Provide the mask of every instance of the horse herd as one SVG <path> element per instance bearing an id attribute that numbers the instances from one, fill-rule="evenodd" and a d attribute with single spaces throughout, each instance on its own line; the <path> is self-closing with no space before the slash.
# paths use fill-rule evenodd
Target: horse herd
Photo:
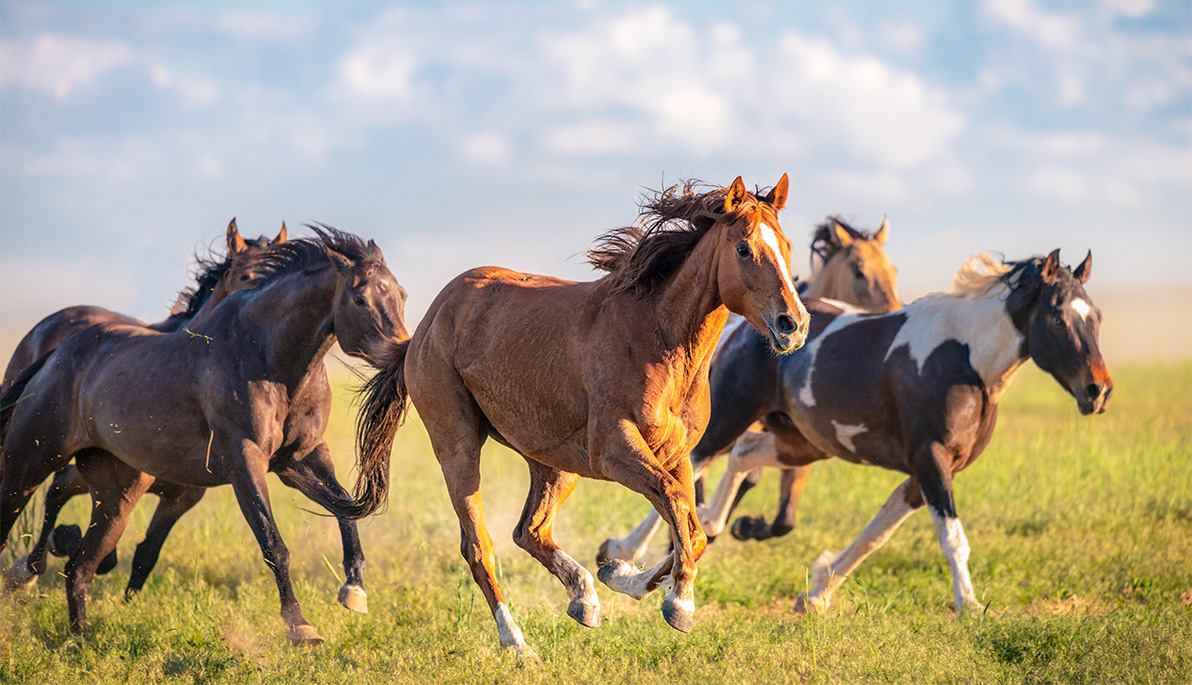
<path id="1" fill-rule="evenodd" d="M 1060 264 L 1058 253 L 1007 263 L 982 254 L 960 268 L 951 291 L 901 305 L 884 245 L 890 228 L 866 234 L 832 217 L 817 229 L 811 247 L 819 268 L 799 293 L 789 271 L 790 244 L 776 220 L 789 192 L 786 174 L 773 188 L 750 194 L 739 177 L 725 189 L 683 183 L 646 198 L 636 224 L 604 233 L 587 256 L 604 277 L 581 283 L 484 266 L 459 275 L 439 293 L 411 337 L 403 321 L 405 295 L 374 242 L 318 224 L 312 237 L 246 240 L 229 224 L 226 259 L 201 262 L 201 274 L 166 320 L 153 325 L 97 307 L 72 307 L 45 318 L 22 340 L 6 371 L 0 407 L 0 551 L 35 489 L 53 473 L 40 537 L 6 574 L 8 589 L 28 588 L 46 568 L 46 551 L 69 557 L 64 571 L 70 626 L 86 630 L 86 598 L 92 578 L 116 565 L 115 549 L 133 507 L 146 491 L 162 498 L 134 558 L 126 596 L 141 589 L 173 524 L 213 486 L 229 484 L 276 580 L 289 642 L 310 645 L 324 640 L 304 618 L 290 579 L 288 552 L 273 518 L 265 476 L 270 471 L 338 518 L 346 579 L 337 599 L 350 610 L 368 612 L 357 520 L 376 512 L 387 499 L 393 438 L 412 402 L 427 430 L 460 525 L 462 553 L 493 614 L 502 646 L 535 660 L 501 593 L 480 490 L 480 447 L 490 437 L 522 455 L 529 468 L 531 487 L 513 539 L 558 578 L 570 596 L 567 614 L 585 626 L 599 626 L 600 606 L 591 573 L 552 540 L 555 513 L 582 477 L 616 481 L 644 496 L 653 509 L 637 530 L 600 545 L 598 580 L 636 599 L 665 586 L 661 610 L 666 623 L 684 632 L 694 627 L 696 563 L 763 465 L 783 469 L 780 508 L 773 521 L 741 517 L 730 528 L 738 539 L 764 539 L 788 532 L 812 462 L 834 457 L 907 474 L 857 539 L 841 553 L 825 553 L 813 564 L 812 588 L 798 598 L 796 612 L 824 612 L 842 581 L 912 513 L 926 504 L 950 566 L 957 613 L 979 606 L 967 568 L 969 548 L 952 495 L 952 477 L 975 460 L 991 439 L 999 399 L 1019 367 L 1031 358 L 1074 397 L 1082 414 L 1104 411 L 1113 388 L 1096 339 L 1101 315 L 1083 289 L 1091 273 L 1091 254 L 1073 270 Z M 338 484 L 324 435 L 332 396 L 322 359 L 335 342 L 377 371 L 362 389 L 356 441 L 359 476 L 354 497 Z M 90 527 L 53 526 L 66 499 L 90 491 L 93 503 Z M 634 565 L 662 521 L 670 528 L 671 551 L 659 565 L 642 571 Z M 727 453 L 729 470 L 703 506 L 703 476 L 713 457 Z"/>

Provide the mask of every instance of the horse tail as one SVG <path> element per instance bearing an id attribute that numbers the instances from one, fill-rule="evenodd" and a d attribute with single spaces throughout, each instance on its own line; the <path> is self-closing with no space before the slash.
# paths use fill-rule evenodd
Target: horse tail
<path id="1" fill-rule="evenodd" d="M 10 422 L 19 402 L 23 400 L 22 395 L 27 385 L 44 365 L 54 350 L 52 348 L 27 367 L 14 381 L 12 386 L 0 396 L 0 447 L 4 444 Z"/>
<path id="2" fill-rule="evenodd" d="M 343 509 L 342 515 L 351 518 L 361 518 L 377 512 L 387 501 L 389 482 L 390 460 L 395 432 L 405 421 L 408 404 L 408 394 L 404 367 L 410 343 L 408 339 L 388 347 L 383 357 L 375 361 L 378 371 L 358 392 L 361 404 L 356 430 L 356 437 L 359 475 L 356 484 L 354 501 Z"/>

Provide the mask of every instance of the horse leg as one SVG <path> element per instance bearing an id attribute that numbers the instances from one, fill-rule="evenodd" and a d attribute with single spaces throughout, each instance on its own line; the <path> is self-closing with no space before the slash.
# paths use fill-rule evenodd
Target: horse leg
<path id="1" fill-rule="evenodd" d="M 206 488 L 196 487 L 187 487 L 156 481 L 150 491 L 159 495 L 160 500 L 146 531 L 144 540 L 137 545 L 133 559 L 130 577 L 125 590 L 125 601 L 130 601 L 143 587 L 144 583 L 156 564 L 165 541 L 176 522 L 199 502 L 206 492 Z"/>
<path id="2" fill-rule="evenodd" d="M 601 565 L 613 560 L 621 560 L 629 562 L 637 561 L 644 556 L 649 543 L 661 524 L 662 519 L 657 510 L 652 508 L 642 522 L 623 538 L 609 538 L 602 543 L 597 553 L 596 562 Z M 693 450 L 691 459 L 697 498 L 702 491 L 704 476 L 715 455 L 699 458 Z"/>
<path id="3" fill-rule="evenodd" d="M 0 552 L 7 548 L 9 534 L 29 500 L 43 481 L 56 471 L 68 464 L 74 451 L 64 439 L 51 437 L 64 435 L 65 431 L 58 432 L 54 426 L 31 426 L 19 419 L 29 415 L 29 411 L 22 411 L 21 415 L 14 418 L 4 438 L 4 443 L 0 448 Z M 33 402 L 41 398 L 34 398 L 28 401 Z M 32 417 L 39 417 L 35 411 Z"/>
<path id="4" fill-rule="evenodd" d="M 640 573 L 629 563 L 619 560 L 610 561 L 599 569 L 598 578 L 612 589 L 639 598 L 665 584 L 671 585 L 671 591 L 663 600 L 661 609 L 666 623 L 683 632 L 689 632 L 694 627 L 694 583 L 697 562 L 707 545 L 707 539 L 702 530 L 695 512 L 691 461 L 685 458 L 677 459 L 671 472 L 662 468 L 637 428 L 631 424 L 622 424 L 618 442 L 603 446 L 595 455 L 595 465 L 599 471 L 646 497 L 671 527 L 673 551 L 663 562 L 653 569 Z"/>
<path id="5" fill-rule="evenodd" d="M 287 626 L 287 640 L 293 645 L 310 645 L 319 644 L 325 641 L 304 618 L 299 604 L 294 593 L 289 571 L 289 551 L 281 537 L 273 516 L 265 477 L 268 458 L 260 449 L 247 440 L 242 440 L 238 446 L 225 452 L 232 455 L 231 460 L 236 466 L 229 479 L 236 495 L 239 506 L 261 549 L 266 563 L 273 570 L 278 589 L 281 608 L 281 615 Z"/>
<path id="6" fill-rule="evenodd" d="M 78 495 L 88 493 L 87 486 L 75 466 L 68 466 L 56 472 L 45 497 L 45 508 L 41 530 L 38 540 L 28 554 L 16 560 L 5 576 L 5 589 L 12 591 L 25 591 L 33 586 L 46 569 L 46 550 L 58 556 L 66 556 L 77 548 L 77 541 L 65 555 L 58 550 L 55 543 L 56 528 L 55 523 L 61 510 L 69 500 Z M 75 535 L 81 540 L 81 531 L 78 526 L 74 526 Z"/>
<path id="7" fill-rule="evenodd" d="M 970 548 L 962 525 L 957 515 L 953 498 L 951 466 L 955 457 L 942 443 L 934 442 L 921 450 L 915 462 L 915 473 L 923 498 L 926 502 L 935 527 L 942 551 L 949 564 L 954 590 L 954 609 L 958 616 L 970 610 L 980 610 L 984 606 L 976 599 L 968 567 Z"/>
<path id="8" fill-rule="evenodd" d="M 834 593 L 843 583 L 845 579 L 867 557 L 882 546 L 900 525 L 923 504 L 918 488 L 913 479 L 908 479 L 894 490 L 875 517 L 849 547 L 838 553 L 826 551 L 814 562 L 811 572 L 813 587 L 797 599 L 795 609 L 796 614 L 805 614 L 809 611 L 823 614 L 830 605 Z"/>
<path id="9" fill-rule="evenodd" d="M 283 483 L 296 489 L 316 503 L 351 501 L 350 495 L 337 481 L 329 449 L 325 443 L 321 442 L 304 457 L 291 459 L 276 473 Z M 368 614 L 367 595 L 364 588 L 363 574 L 366 563 L 355 520 L 339 518 L 338 523 L 341 536 L 345 581 L 338 591 L 337 599 L 342 606 L 357 613 Z"/>
<path id="10" fill-rule="evenodd" d="M 810 464 L 831 456 L 811 445 L 785 414 L 771 413 L 764 418 L 766 430 L 774 436 L 777 459 L 783 466 L 781 486 L 779 492 L 779 508 L 771 525 L 763 516 L 743 516 L 734 521 L 731 531 L 734 537 L 741 540 L 763 540 L 787 534 L 794 526 L 794 516 L 810 470 Z"/>
<path id="11" fill-rule="evenodd" d="M 600 608 L 591 573 L 557 546 L 552 537 L 554 519 L 557 509 L 573 490 L 578 480 L 578 475 L 557 470 L 532 460 L 528 460 L 531 477 L 528 496 L 520 519 L 514 532 L 514 541 L 541 563 L 564 584 L 570 596 L 567 614 L 586 627 L 598 627 L 600 623 Z"/>
<path id="12" fill-rule="evenodd" d="M 129 467 L 110 454 L 100 450 L 92 450 L 77 456 L 76 462 L 92 493 L 93 504 L 91 522 L 77 552 L 69 559 L 64 570 L 66 590 L 71 629 L 77 632 L 85 632 L 87 628 L 86 605 L 89 588 L 99 566 L 114 550 L 126 526 L 131 512 L 153 481 L 152 477 Z"/>
<path id="13" fill-rule="evenodd" d="M 776 440 L 772 434 L 750 431 L 738 438 L 731 452 L 727 469 L 709 504 L 699 510 L 701 524 L 709 538 L 718 535 L 723 529 L 729 513 L 739 499 L 736 495 L 741 484 L 752 474 L 759 471 L 764 466 L 782 466 L 777 457 Z"/>

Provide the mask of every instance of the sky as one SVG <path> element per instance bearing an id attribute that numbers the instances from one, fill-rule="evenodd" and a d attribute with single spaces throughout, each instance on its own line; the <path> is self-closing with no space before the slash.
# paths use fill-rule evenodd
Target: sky
<path id="1" fill-rule="evenodd" d="M 996 0 L 940 2 L 534 2 L 42 2 L 4 0 L 0 4 L 0 340 L 12 340 L 58 307 L 95 303 L 152 321 L 164 318 L 196 255 L 222 246 L 224 228 L 233 216 L 245 235 L 275 234 L 284 220 L 294 236 L 317 220 L 377 241 L 409 295 L 410 328 L 443 285 L 461 271 L 486 263 L 582 280 L 595 277 L 581 255 L 599 233 L 634 221 L 640 193 L 692 177 L 725 186 L 740 174 L 748 186 L 769 186 L 789 172 L 792 190 L 781 224 L 794 245 L 792 270 L 806 277 L 809 232 L 830 213 L 872 230 L 890 218 L 889 251 L 905 298 L 945 289 L 965 257 L 986 249 L 1014 259 L 1062 248 L 1062 260 L 1075 265 L 1091 250 L 1095 288 L 1192 288 L 1192 4 L 1184 0 Z"/>

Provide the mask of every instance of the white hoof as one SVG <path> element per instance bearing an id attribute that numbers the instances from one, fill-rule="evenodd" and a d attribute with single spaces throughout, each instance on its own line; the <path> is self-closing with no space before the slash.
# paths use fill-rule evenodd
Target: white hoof
<path id="1" fill-rule="evenodd" d="M 367 595 L 363 588 L 358 585 L 350 584 L 345 584 L 339 589 L 338 596 L 338 600 L 341 605 L 350 610 L 359 613 L 364 614 L 368 614 L 367 599 Z"/>
<path id="2" fill-rule="evenodd" d="M 612 590 L 629 596 L 634 599 L 639 600 L 648 594 L 644 582 L 640 582 L 639 572 L 633 564 L 620 560 L 614 559 L 601 566 L 597 575 L 599 580 Z"/>
<path id="3" fill-rule="evenodd" d="M 290 644 L 296 646 L 312 646 L 322 644 L 325 640 L 311 625 L 307 624 L 290 626 L 287 631 L 287 639 Z"/>
<path id="4" fill-rule="evenodd" d="M 11 592 L 25 592 L 31 589 L 36 583 L 39 577 L 33 570 L 30 565 L 28 555 L 26 554 L 15 561 L 6 574 L 4 580 L 4 585 L 5 589 Z"/>

